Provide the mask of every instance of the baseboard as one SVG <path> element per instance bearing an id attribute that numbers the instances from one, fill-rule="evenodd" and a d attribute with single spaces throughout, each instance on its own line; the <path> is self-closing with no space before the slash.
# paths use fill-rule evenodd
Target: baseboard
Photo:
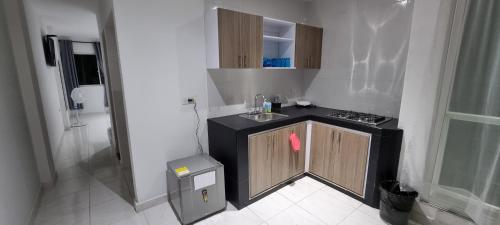
<path id="1" fill-rule="evenodd" d="M 134 207 L 136 212 L 140 212 L 145 210 L 156 206 L 164 203 L 168 202 L 168 196 L 165 192 L 165 194 L 163 194 L 154 198 L 141 202 L 134 202 Z"/>
<path id="2" fill-rule="evenodd" d="M 41 203 L 41 200 L 43 189 L 44 188 L 40 187 L 38 192 L 36 196 L 35 197 L 35 203 L 32 208 L 29 215 L 28 220 L 25 224 L 28 225 L 33 225 L 39 208 Z"/>
<path id="3" fill-rule="evenodd" d="M 422 225 L 443 224 L 466 225 L 474 223 L 470 218 L 466 218 L 457 214 L 451 212 L 437 207 L 424 201 L 417 201 L 414 206 L 412 211 L 410 214 L 410 218 L 412 225 Z"/>
<path id="4" fill-rule="evenodd" d="M 53 157 L 54 163 L 55 161 L 58 157 L 61 151 L 62 145 L 63 145 L 64 137 L 66 136 L 66 132 L 63 132 L 63 133 L 59 138 L 56 148 L 52 153 L 53 153 Z"/>
<path id="5" fill-rule="evenodd" d="M 53 176 L 52 182 L 46 183 L 48 182 L 43 182 L 41 183 L 42 189 L 45 189 L 46 190 L 54 187 L 56 184 L 58 180 L 58 174 L 56 170 L 54 173 L 54 178 Z"/>

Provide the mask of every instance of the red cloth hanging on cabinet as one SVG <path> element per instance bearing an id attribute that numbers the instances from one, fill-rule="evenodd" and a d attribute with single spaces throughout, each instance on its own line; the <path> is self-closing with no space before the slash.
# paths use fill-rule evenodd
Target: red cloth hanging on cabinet
<path id="1" fill-rule="evenodd" d="M 289 138 L 291 146 L 293 151 L 296 152 L 300 151 L 301 146 L 301 142 L 297 135 L 295 134 L 297 133 L 291 133 Z"/>

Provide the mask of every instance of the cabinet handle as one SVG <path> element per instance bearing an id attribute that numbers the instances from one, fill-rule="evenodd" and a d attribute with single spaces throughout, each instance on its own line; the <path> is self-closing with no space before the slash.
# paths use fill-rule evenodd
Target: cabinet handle
<path id="1" fill-rule="evenodd" d="M 269 148 L 270 150 L 269 145 L 269 138 L 270 140 L 269 136 L 266 136 L 266 149 L 267 147 L 266 151 L 267 149 L 266 159 L 269 159 L 269 153 L 270 155 L 269 151 L 270 153 Z"/>
<path id="2" fill-rule="evenodd" d="M 238 67 L 241 68 L 241 57 L 239 54 L 238 59 Z"/>
<path id="3" fill-rule="evenodd" d="M 247 57 L 245 54 L 244 59 L 244 67 L 247 68 Z"/>

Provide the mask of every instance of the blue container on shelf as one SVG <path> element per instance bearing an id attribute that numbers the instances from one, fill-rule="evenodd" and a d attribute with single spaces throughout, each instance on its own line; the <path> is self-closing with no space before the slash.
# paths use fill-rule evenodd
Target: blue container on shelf
<path id="1" fill-rule="evenodd" d="M 278 67 L 284 67 L 284 59 L 283 58 L 279 58 L 278 63 Z"/>
<path id="2" fill-rule="evenodd" d="M 290 58 L 284 58 L 284 63 L 283 67 L 291 67 L 291 63 Z"/>
<path id="3" fill-rule="evenodd" d="M 272 66 L 272 62 L 270 58 L 264 58 L 263 61 L 263 67 L 270 67 Z"/>
<path id="4" fill-rule="evenodd" d="M 291 63 L 290 58 L 264 58 L 263 61 L 263 67 L 290 67 L 291 65 Z"/>
<path id="5" fill-rule="evenodd" d="M 273 58 L 272 61 L 271 65 L 272 63 L 272 67 L 278 67 L 279 61 L 279 59 L 277 58 Z"/>

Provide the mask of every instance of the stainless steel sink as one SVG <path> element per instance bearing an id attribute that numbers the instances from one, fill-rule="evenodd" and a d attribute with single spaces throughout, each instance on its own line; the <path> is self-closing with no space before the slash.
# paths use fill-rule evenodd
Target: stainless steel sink
<path id="1" fill-rule="evenodd" d="M 281 119 L 288 117 L 288 115 L 281 114 L 275 113 L 258 113 L 254 114 L 250 113 L 245 113 L 247 114 L 242 114 L 238 116 L 248 119 L 253 120 L 257 122 L 266 122 Z"/>

